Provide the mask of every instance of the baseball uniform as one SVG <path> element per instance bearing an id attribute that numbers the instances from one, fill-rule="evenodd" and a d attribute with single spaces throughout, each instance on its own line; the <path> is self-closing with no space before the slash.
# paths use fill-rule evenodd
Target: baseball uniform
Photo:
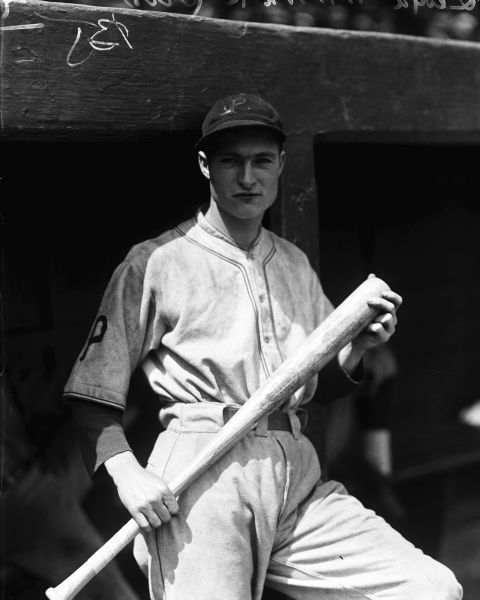
<path id="1" fill-rule="evenodd" d="M 115 272 L 106 291 L 95 324 L 65 388 L 65 395 L 123 409 L 132 371 L 140 364 L 159 399 L 159 418 L 166 430 L 159 435 L 147 467 L 168 481 L 190 463 L 224 423 L 229 410 L 241 406 L 333 309 L 305 255 L 296 246 L 262 228 L 247 251 L 210 224 L 201 210 L 196 217 L 154 239 L 135 246 Z M 271 426 L 266 418 L 179 497 L 180 514 L 148 536 L 148 552 L 141 536 L 136 543 L 136 556 L 148 575 L 151 598 L 174 600 L 221 600 L 260 599 L 265 582 L 295 598 L 458 600 L 462 591 L 450 570 L 423 554 L 352 497 L 336 482 L 323 482 L 317 457 L 311 442 L 301 433 L 297 408 L 311 400 L 317 379 L 313 378 L 283 405 L 289 428 Z"/>

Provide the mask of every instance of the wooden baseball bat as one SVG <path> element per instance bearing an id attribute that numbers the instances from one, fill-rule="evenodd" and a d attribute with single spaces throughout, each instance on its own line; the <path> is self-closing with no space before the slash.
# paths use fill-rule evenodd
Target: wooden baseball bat
<path id="1" fill-rule="evenodd" d="M 390 289 L 386 283 L 375 277 L 371 277 L 354 290 L 304 341 L 295 351 L 247 401 L 222 428 L 191 465 L 168 485 L 176 497 L 224 454 L 240 439 L 257 424 L 260 419 L 274 411 L 284 401 L 294 393 L 322 368 L 345 346 L 351 341 L 378 315 L 378 311 L 367 304 L 368 300 L 379 296 Z M 132 518 L 76 571 L 55 588 L 49 588 L 45 595 L 51 600 L 70 600 L 133 539 L 141 530 Z"/>

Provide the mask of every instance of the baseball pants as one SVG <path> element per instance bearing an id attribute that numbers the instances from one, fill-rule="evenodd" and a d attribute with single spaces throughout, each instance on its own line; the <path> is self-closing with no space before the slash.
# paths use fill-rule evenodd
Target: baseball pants
<path id="1" fill-rule="evenodd" d="M 265 584 L 297 600 L 461 600 L 463 590 L 449 569 L 417 549 L 371 510 L 367 509 L 336 481 L 322 482 L 317 454 L 308 438 L 301 434 L 297 416 L 291 414 L 294 434 L 286 431 L 268 431 L 264 420 L 184 492 L 179 499 L 180 513 L 147 537 L 138 536 L 135 543 L 135 557 L 149 578 L 151 600 L 260 600 Z M 190 463 L 223 425 L 223 404 L 200 403 L 193 405 L 177 404 L 161 411 L 161 421 L 168 428 L 160 434 L 149 460 L 149 468 L 169 481 Z"/>

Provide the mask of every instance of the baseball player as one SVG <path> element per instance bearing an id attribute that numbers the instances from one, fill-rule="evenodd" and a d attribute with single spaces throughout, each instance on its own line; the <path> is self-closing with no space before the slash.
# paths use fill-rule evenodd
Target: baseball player
<path id="1" fill-rule="evenodd" d="M 150 598 L 174 600 L 260 600 L 265 583 L 295 599 L 459 600 L 463 593 L 452 572 L 415 548 L 381 519 L 351 496 L 340 483 L 322 480 L 318 458 L 310 441 L 302 434 L 301 407 L 311 399 L 317 382 L 314 377 L 285 403 L 280 410 L 264 419 L 176 500 L 166 483 L 189 463 L 249 397 L 333 309 L 304 253 L 292 244 L 262 227 L 264 212 L 274 203 L 286 157 L 284 128 L 276 109 L 259 97 L 241 93 L 217 101 L 206 116 L 196 148 L 201 171 L 210 184 L 210 202 L 192 218 L 156 238 L 134 246 L 112 276 L 91 333 L 65 387 L 81 436 L 85 455 L 91 474 L 103 464 L 115 483 L 123 503 L 145 534 L 136 539 L 135 552 L 149 579 Z M 137 461 L 123 434 L 121 417 L 132 371 L 140 365 L 158 397 L 160 422 L 165 429 L 158 437 L 145 470 Z M 338 354 L 339 365 L 349 378 L 357 379 L 365 350 L 387 341 L 394 332 L 401 299 L 393 290 L 369 302 L 382 314 Z"/>

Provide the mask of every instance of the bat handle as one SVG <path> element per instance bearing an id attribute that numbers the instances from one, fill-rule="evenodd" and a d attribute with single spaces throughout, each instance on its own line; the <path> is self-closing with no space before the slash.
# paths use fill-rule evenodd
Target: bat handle
<path id="1" fill-rule="evenodd" d="M 133 540 L 140 531 L 139 527 L 135 521 L 131 519 L 78 569 L 60 584 L 56 587 L 47 589 L 45 593 L 49 600 L 69 600 L 75 597 L 78 592 L 99 572 L 126 546 Z"/>

